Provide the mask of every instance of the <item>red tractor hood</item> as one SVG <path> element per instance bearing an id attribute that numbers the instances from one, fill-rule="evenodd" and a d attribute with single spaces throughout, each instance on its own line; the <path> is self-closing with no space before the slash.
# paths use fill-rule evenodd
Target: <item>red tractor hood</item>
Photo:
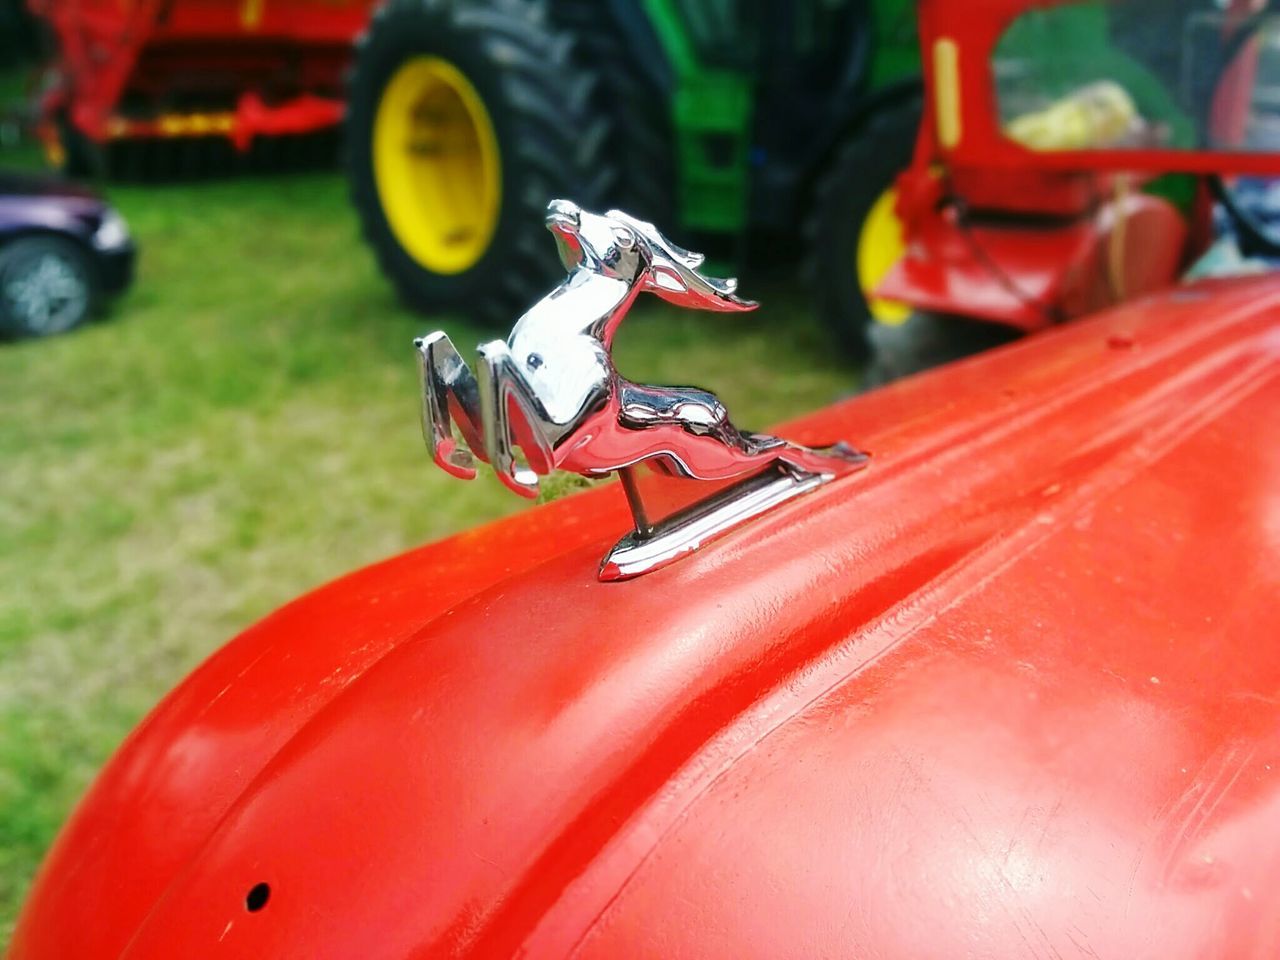
<path id="1" fill-rule="evenodd" d="M 847 438 L 874 454 L 870 468 L 781 508 L 681 562 L 628 583 L 598 583 L 598 559 L 628 525 L 622 493 L 609 486 L 360 570 L 280 610 L 218 652 L 160 704 L 112 759 L 51 850 L 17 928 L 12 960 L 123 958 L 698 957 L 1276 957 L 1280 944 L 1280 283 L 1254 280 L 1188 287 L 844 403 L 782 429 L 796 440 Z M 248 911 L 246 895 L 266 883 L 266 905 Z"/>

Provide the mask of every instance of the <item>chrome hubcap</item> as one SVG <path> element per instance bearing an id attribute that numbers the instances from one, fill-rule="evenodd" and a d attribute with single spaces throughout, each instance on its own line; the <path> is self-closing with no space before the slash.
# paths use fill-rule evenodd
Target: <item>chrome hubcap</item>
<path id="1" fill-rule="evenodd" d="M 44 253 L 30 262 L 22 272 L 8 280 L 5 286 L 5 293 L 14 314 L 32 331 L 43 334 L 60 332 L 74 325 L 86 307 L 87 293 L 84 282 L 74 267 L 63 258 L 53 253 Z"/>

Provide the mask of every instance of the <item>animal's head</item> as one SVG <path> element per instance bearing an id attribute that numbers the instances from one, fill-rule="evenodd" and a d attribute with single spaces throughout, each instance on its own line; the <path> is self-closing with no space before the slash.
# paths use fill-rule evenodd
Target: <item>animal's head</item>
<path id="1" fill-rule="evenodd" d="M 633 283 L 647 265 L 637 247 L 637 238 L 633 229 L 611 216 L 591 213 L 566 200 L 554 200 L 549 204 L 546 220 L 547 227 L 555 236 L 561 260 L 570 272 L 580 267 L 613 278 Z"/>
<path id="2" fill-rule="evenodd" d="M 563 264 L 571 272 L 580 268 L 629 283 L 642 282 L 643 288 L 679 305 L 718 311 L 753 310 L 758 304 L 736 297 L 736 279 L 707 277 L 697 271 L 705 259 L 701 254 L 686 251 L 670 241 L 651 223 L 639 220 L 619 210 L 611 210 L 603 215 L 591 213 L 568 200 L 553 200 L 548 207 L 546 224 L 555 237 Z"/>

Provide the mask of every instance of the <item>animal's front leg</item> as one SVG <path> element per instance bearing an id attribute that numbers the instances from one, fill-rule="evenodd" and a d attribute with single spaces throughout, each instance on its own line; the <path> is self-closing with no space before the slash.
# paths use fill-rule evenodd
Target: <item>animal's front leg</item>
<path id="1" fill-rule="evenodd" d="M 538 474 L 548 474 L 555 469 L 553 450 L 542 426 L 542 406 L 511 354 L 506 342 L 497 340 L 480 346 L 478 376 L 487 455 L 500 480 L 511 490 L 529 498 L 537 496 Z M 529 467 L 522 467 L 515 461 L 514 448 L 517 444 L 522 449 Z"/>
<path id="2" fill-rule="evenodd" d="M 444 333 L 437 332 L 413 341 L 419 353 L 422 397 L 421 415 L 423 436 L 435 463 L 448 473 L 462 479 L 473 479 L 476 473 L 473 455 L 486 459 L 479 386 L 475 376 Z M 459 447 L 453 437 L 452 425 L 456 422 L 470 451 Z"/>
<path id="3" fill-rule="evenodd" d="M 711 438 L 749 457 L 765 453 L 786 443 L 779 438 L 741 431 L 730 422 L 726 409 L 713 393 L 690 387 L 653 387 L 625 382 L 621 384 L 619 419 L 624 426 L 639 429 L 645 429 L 663 425 L 678 426 L 691 436 Z"/>

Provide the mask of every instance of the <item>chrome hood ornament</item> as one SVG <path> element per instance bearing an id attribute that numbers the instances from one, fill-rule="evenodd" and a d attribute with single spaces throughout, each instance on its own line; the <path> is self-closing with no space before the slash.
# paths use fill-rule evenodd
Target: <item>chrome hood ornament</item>
<path id="1" fill-rule="evenodd" d="M 489 462 L 503 484 L 522 496 L 536 497 L 539 477 L 560 469 L 591 477 L 620 473 L 636 528 L 614 547 L 601 564 L 601 580 L 625 579 L 661 567 L 763 511 L 865 465 L 867 457 L 842 443 L 819 450 L 735 428 L 715 395 L 695 388 L 647 386 L 630 382 L 618 374 L 610 354 L 615 333 L 636 298 L 645 290 L 678 305 L 717 311 L 747 311 L 757 305 L 736 296 L 736 280 L 707 277 L 698 272 L 704 257 L 677 247 L 652 225 L 616 210 L 598 216 L 564 199 L 549 203 L 546 224 L 554 236 L 569 277 L 519 318 L 509 338 L 481 344 L 474 374 L 442 331 L 414 340 L 421 362 L 423 435 L 436 464 L 458 479 L 475 478 L 474 456 Z M 656 523 L 647 517 L 634 467 L 645 460 L 660 471 L 699 481 L 738 481 Z M 454 424 L 466 445 L 454 439 Z"/>

